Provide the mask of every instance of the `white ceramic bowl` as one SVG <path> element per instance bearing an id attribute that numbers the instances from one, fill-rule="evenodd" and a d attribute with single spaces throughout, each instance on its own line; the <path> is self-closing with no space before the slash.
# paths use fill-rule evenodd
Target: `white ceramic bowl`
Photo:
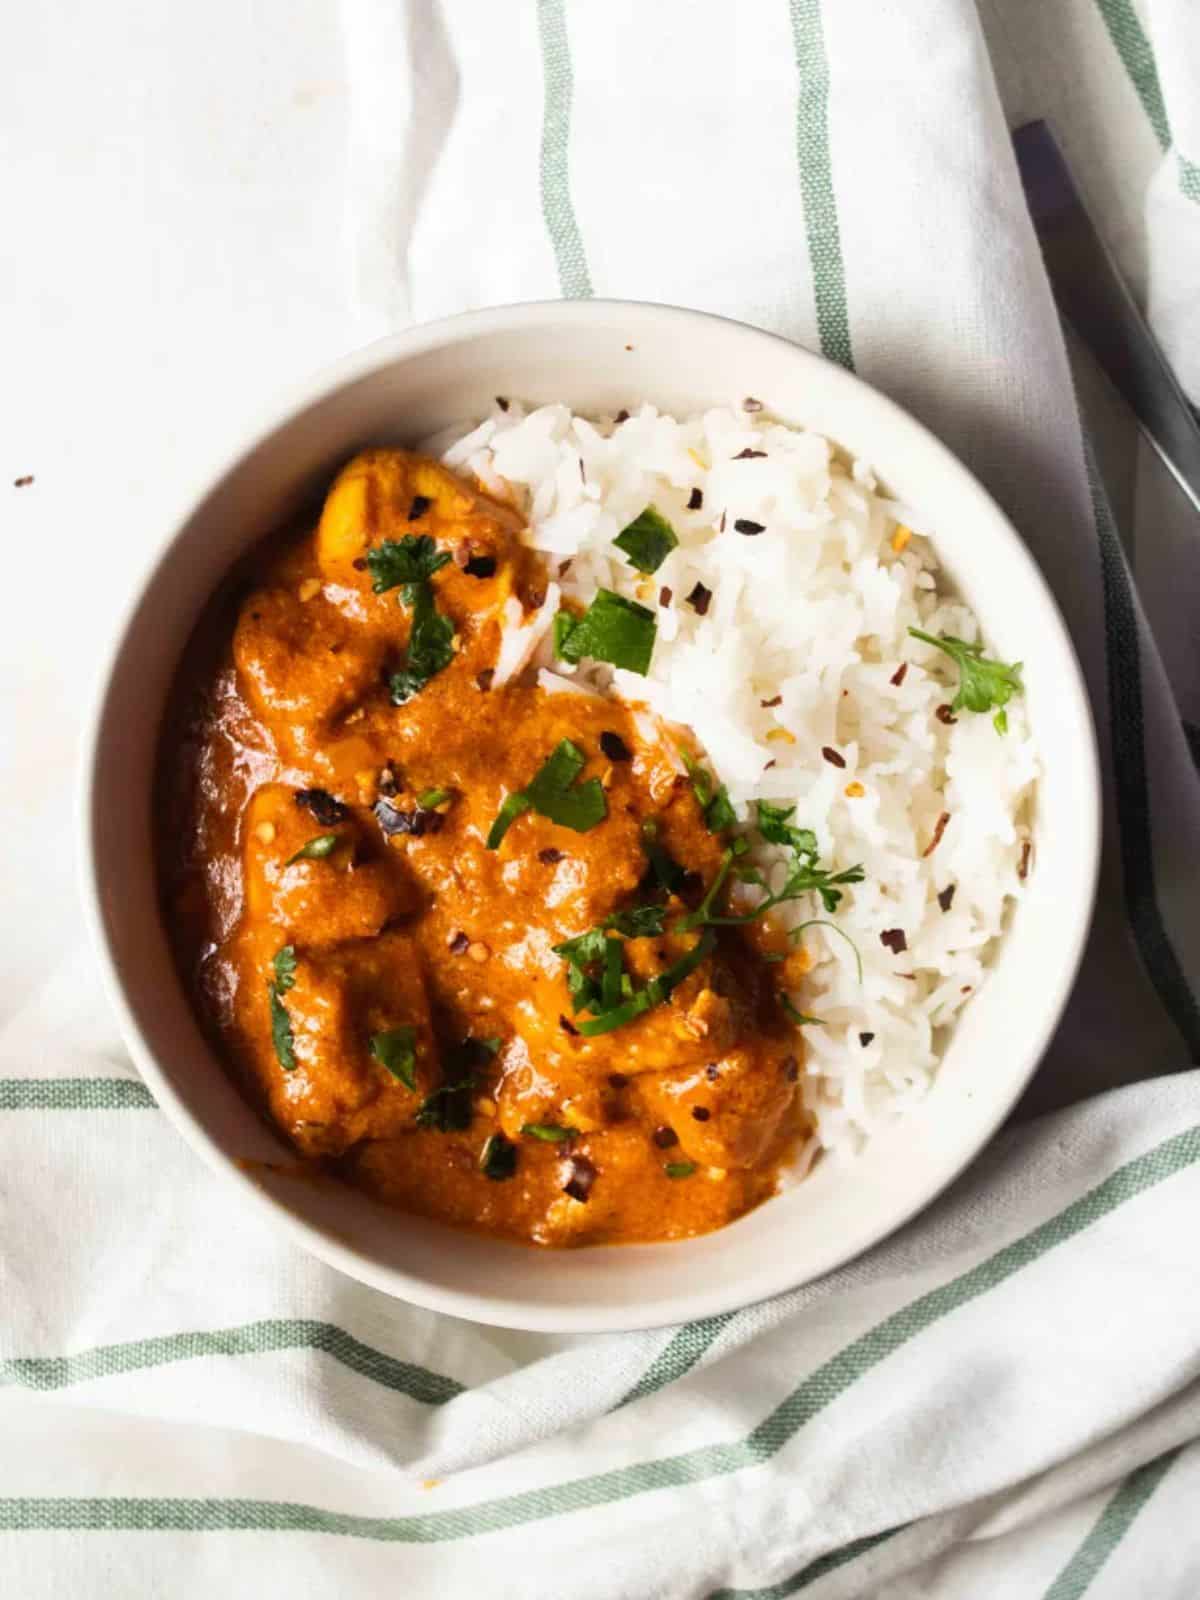
<path id="1" fill-rule="evenodd" d="M 205 1161 L 298 1243 L 352 1276 L 403 1299 L 485 1323 L 540 1330 L 582 1331 L 654 1326 L 729 1310 L 812 1280 L 872 1245 L 928 1203 L 973 1157 L 1011 1109 L 1052 1035 L 1076 972 L 1090 918 L 1098 856 L 1099 788 L 1093 730 L 1079 669 L 1059 613 L 1025 547 L 990 497 L 948 451 L 899 408 L 841 369 L 785 341 L 720 318 L 655 305 L 592 301 L 503 307 L 413 329 L 351 356 L 308 386 L 203 489 L 156 551 L 116 637 L 85 752 L 84 834 L 85 896 L 104 973 L 132 1058 L 161 1106 Z M 496 393 L 608 413 L 646 399 L 680 415 L 754 395 L 783 420 L 816 428 L 871 462 L 892 492 L 920 509 L 943 562 L 1001 658 L 1024 660 L 1028 709 L 1045 765 L 1036 810 L 1036 869 L 986 985 L 959 1022 L 933 1090 L 918 1109 L 849 1165 L 826 1161 L 806 1180 L 719 1232 L 681 1243 L 546 1252 L 453 1231 L 379 1207 L 347 1187 L 273 1175 L 254 1163 L 280 1159 L 282 1144 L 240 1097 L 198 1029 L 176 974 L 160 920 L 151 845 L 152 781 L 160 716 L 181 649 L 202 605 L 234 559 L 313 496 L 362 445 L 413 441 L 454 422 L 486 413 Z"/>

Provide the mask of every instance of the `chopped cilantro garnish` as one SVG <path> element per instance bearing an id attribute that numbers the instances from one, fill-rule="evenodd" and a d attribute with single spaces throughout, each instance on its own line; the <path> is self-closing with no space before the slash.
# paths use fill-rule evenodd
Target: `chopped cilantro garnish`
<path id="1" fill-rule="evenodd" d="M 1007 730 L 1007 717 L 1004 708 L 1013 695 L 1023 692 L 1020 661 L 1011 665 L 983 657 L 983 646 L 945 635 L 934 636 L 910 626 L 909 634 L 941 650 L 957 663 L 961 672 L 958 692 L 951 704 L 951 712 L 965 709 L 981 714 L 997 707 L 997 713 L 993 720 L 997 733 L 1004 734 Z"/>
<path id="2" fill-rule="evenodd" d="M 402 591 L 403 598 L 413 612 L 405 666 L 390 677 L 389 684 L 390 697 L 394 705 L 404 705 L 454 659 L 454 629 L 452 620 L 437 611 L 432 590 L 426 581 L 406 583 Z"/>
<path id="3" fill-rule="evenodd" d="M 687 769 L 695 796 L 704 818 L 706 826 L 711 833 L 723 832 L 735 825 L 737 818 L 724 785 L 717 786 L 711 774 L 697 763 L 687 751 L 681 748 L 679 752 Z"/>
<path id="4" fill-rule="evenodd" d="M 780 1005 L 786 1014 L 797 1026 L 814 1025 L 824 1026 L 823 1020 L 803 1013 L 794 1005 L 786 995 L 780 993 L 778 997 Z"/>
<path id="5" fill-rule="evenodd" d="M 330 856 L 340 843 L 340 835 L 332 832 L 316 836 L 300 848 L 285 863 L 286 867 L 303 860 L 322 860 Z"/>
<path id="6" fill-rule="evenodd" d="M 461 1131 L 469 1127 L 472 1119 L 472 1096 L 479 1072 L 499 1050 L 502 1041 L 497 1038 L 474 1039 L 467 1038 L 449 1052 L 445 1060 L 443 1083 L 424 1100 L 414 1120 L 418 1127 L 432 1128 L 442 1132 Z"/>
<path id="7" fill-rule="evenodd" d="M 674 530 L 666 519 L 650 504 L 614 540 L 615 545 L 622 550 L 633 567 L 646 574 L 655 573 L 678 543 Z"/>
<path id="8" fill-rule="evenodd" d="M 431 788 L 422 792 L 417 798 L 417 804 L 419 809 L 433 809 L 443 804 L 453 796 L 454 792 L 451 788 Z"/>
<path id="9" fill-rule="evenodd" d="M 662 888 L 673 893 L 680 888 L 686 875 L 684 870 L 658 841 L 658 823 L 653 819 L 646 819 L 642 822 L 640 831 L 642 847 L 649 861 L 655 877 Z"/>
<path id="10" fill-rule="evenodd" d="M 452 559 L 449 553 L 438 549 L 433 539 L 427 535 L 406 535 L 398 541 L 386 540 L 367 552 L 367 565 L 373 580 L 374 593 L 383 593 L 401 585 L 425 582 Z"/>
<path id="11" fill-rule="evenodd" d="M 416 1058 L 415 1054 L 416 1032 L 412 1026 L 403 1026 L 374 1034 L 370 1040 L 370 1054 L 411 1091 L 416 1088 Z"/>
<path id="12" fill-rule="evenodd" d="M 722 916 L 713 914 L 717 897 L 734 864 L 735 852 L 732 847 L 724 852 L 720 866 L 699 907 L 677 924 L 680 930 L 704 926 L 735 926 L 751 922 L 780 903 L 796 899 L 809 892 L 818 893 L 827 912 L 834 913 L 842 897 L 841 886 L 862 882 L 865 876 L 860 864 L 834 874 L 817 864 L 818 846 L 813 830 L 794 827 L 790 821 L 795 808 L 776 806 L 761 800 L 758 804 L 758 826 L 764 840 L 785 846 L 792 851 L 792 861 L 784 885 L 773 892 L 757 868 L 739 866 L 735 873 L 741 881 L 762 888 L 765 895 L 751 911 L 740 915 Z"/>
<path id="13" fill-rule="evenodd" d="M 526 811 L 533 809 L 553 822 L 577 832 L 586 832 L 607 817 L 607 806 L 602 786 L 597 778 L 592 778 L 581 784 L 575 783 L 586 762 L 584 754 L 569 740 L 563 739 L 526 788 L 506 797 L 488 834 L 485 848 L 492 850 L 498 848 L 512 823 Z"/>
<path id="14" fill-rule="evenodd" d="M 554 639 L 556 654 L 567 662 L 576 663 L 586 657 L 643 675 L 648 672 L 656 636 L 656 614 L 647 607 L 601 587 L 584 616 L 576 620 L 560 610 L 555 620 Z"/>
<path id="15" fill-rule="evenodd" d="M 611 914 L 602 925 L 606 929 L 613 929 L 628 938 L 659 937 L 663 932 L 665 908 L 657 905 L 646 905 Z"/>
<path id="16" fill-rule="evenodd" d="M 581 1035 L 592 1037 L 608 1033 L 627 1024 L 667 999 L 671 992 L 710 955 L 716 944 L 716 936 L 707 929 L 694 948 L 619 1005 L 601 1012 L 578 1023 L 577 1028 Z"/>
<path id="17" fill-rule="evenodd" d="M 481 1151 L 479 1162 L 480 1169 L 487 1178 L 494 1181 L 504 1181 L 513 1177 L 517 1167 L 518 1152 L 516 1146 L 501 1133 L 494 1133 L 488 1137 Z"/>
<path id="18" fill-rule="evenodd" d="M 669 1179 L 676 1180 L 684 1179 L 693 1175 L 696 1170 L 696 1163 L 689 1161 L 675 1161 L 664 1164 L 664 1172 Z"/>
<path id="19" fill-rule="evenodd" d="M 274 979 L 268 982 L 272 1039 L 278 1061 L 285 1071 L 293 1071 L 297 1066 L 291 1020 L 281 997 L 294 987 L 297 961 L 294 945 L 287 945 L 280 948 L 273 959 Z"/>
<path id="20" fill-rule="evenodd" d="M 565 1141 L 572 1137 L 573 1130 L 555 1124 L 527 1123 L 522 1126 L 522 1134 L 544 1142 L 555 1143 Z"/>

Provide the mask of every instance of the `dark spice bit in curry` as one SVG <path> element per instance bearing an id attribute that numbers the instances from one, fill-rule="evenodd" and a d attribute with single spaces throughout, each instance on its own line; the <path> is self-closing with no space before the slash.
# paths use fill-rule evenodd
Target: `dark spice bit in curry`
<path id="1" fill-rule="evenodd" d="M 554 865 L 565 859 L 562 851 L 554 847 L 546 847 L 538 851 L 538 860 L 542 863 L 548 865 Z"/>
<path id="2" fill-rule="evenodd" d="M 448 942 L 448 948 L 451 954 L 464 954 L 468 948 L 470 943 L 469 935 L 460 930 L 453 934 Z"/>
<path id="3" fill-rule="evenodd" d="M 712 600 L 712 591 L 698 581 L 685 599 L 701 617 L 706 615 Z"/>
<path id="4" fill-rule="evenodd" d="M 399 789 L 399 781 L 395 765 L 389 758 L 388 763 L 380 769 L 377 781 L 377 786 L 379 794 L 389 798 L 395 796 Z"/>
<path id="5" fill-rule="evenodd" d="M 756 536 L 765 531 L 765 525 L 751 519 L 743 518 L 737 518 L 734 523 L 735 531 L 745 536 Z"/>
<path id="6" fill-rule="evenodd" d="M 904 930 L 898 928 L 881 931 L 880 936 L 881 943 L 895 954 L 901 953 L 907 950 L 907 940 Z"/>
<path id="7" fill-rule="evenodd" d="M 958 719 L 953 713 L 950 705 L 948 703 L 937 706 L 935 714 L 938 721 L 948 726 L 956 724 Z"/>
<path id="8" fill-rule="evenodd" d="M 658 1148 L 667 1149 L 678 1143 L 678 1136 L 674 1129 L 667 1125 L 661 1125 L 654 1130 L 652 1136 L 653 1142 Z"/>
<path id="9" fill-rule="evenodd" d="M 619 1073 L 611 1073 L 608 1077 L 609 1086 L 616 1090 L 624 1090 L 628 1085 L 629 1079 L 625 1074 Z"/>
<path id="10" fill-rule="evenodd" d="M 445 825 L 445 818 L 440 812 L 418 808 L 410 810 L 400 810 L 384 798 L 374 804 L 373 812 L 385 836 L 408 835 L 419 837 L 440 832 Z"/>
<path id="11" fill-rule="evenodd" d="M 843 756 L 836 750 L 831 747 L 823 747 L 821 753 L 825 761 L 837 768 L 842 769 L 846 768 L 846 762 Z"/>
<path id="12" fill-rule="evenodd" d="M 709 1062 L 705 1068 L 705 1074 L 708 1081 L 713 1082 L 717 1081 L 720 1076 L 720 1070 L 718 1064 L 714 1062 Z"/>
<path id="13" fill-rule="evenodd" d="M 564 1194 L 577 1201 L 586 1203 L 597 1176 L 597 1168 L 586 1156 L 575 1154 L 566 1162 L 564 1170 L 565 1180 L 562 1186 Z"/>
<path id="14" fill-rule="evenodd" d="M 937 894 L 937 898 L 939 906 L 944 913 L 949 911 L 952 905 L 956 891 L 956 884 L 950 884 Z"/>
<path id="15" fill-rule="evenodd" d="M 694 1120 L 701 1122 L 705 1122 L 709 1120 L 711 1115 L 709 1108 L 701 1105 L 696 1105 L 692 1107 L 691 1114 Z"/>
<path id="16" fill-rule="evenodd" d="M 610 731 L 605 731 L 600 734 L 599 741 L 601 750 L 608 759 L 615 762 L 629 762 L 632 758 L 632 753 L 626 743 L 617 733 Z"/>
<path id="17" fill-rule="evenodd" d="M 479 672 L 476 676 L 476 686 L 482 692 L 487 692 L 491 689 L 494 676 L 494 669 L 488 668 Z"/>
<path id="18" fill-rule="evenodd" d="M 579 1037 L 579 1031 L 569 1019 L 565 1015 L 560 1014 L 558 1020 L 561 1027 L 570 1037 Z"/>
<path id="19" fill-rule="evenodd" d="M 368 570 L 368 563 L 365 557 L 358 557 L 353 560 L 352 565 L 353 569 L 360 572 Z"/>
<path id="20" fill-rule="evenodd" d="M 493 1181 L 502 1181 L 510 1179 L 515 1175 L 518 1157 L 517 1147 L 501 1133 L 494 1133 L 488 1137 L 481 1151 L 479 1162 L 480 1169 L 487 1178 Z"/>
<path id="21" fill-rule="evenodd" d="M 799 1078 L 799 1064 L 797 1060 L 794 1056 L 788 1056 L 783 1063 L 784 1075 L 788 1082 L 796 1082 Z"/>
<path id="22" fill-rule="evenodd" d="M 695 487 L 691 490 L 687 504 L 687 509 L 692 510 L 698 510 L 702 508 L 703 504 L 703 495 L 702 491 L 699 487 Z"/>
<path id="23" fill-rule="evenodd" d="M 295 803 L 308 809 L 320 825 L 327 828 L 335 826 L 348 818 L 349 814 L 348 807 L 320 788 L 297 790 L 294 796 Z"/>
<path id="24" fill-rule="evenodd" d="M 429 509 L 433 503 L 432 498 L 418 494 L 413 497 L 408 514 L 408 521 L 414 521 L 420 519 Z"/>
<path id="25" fill-rule="evenodd" d="M 908 663 L 902 662 L 890 678 L 889 682 L 894 686 L 898 687 L 903 683 L 906 676 Z"/>
<path id="26" fill-rule="evenodd" d="M 497 569 L 497 561 L 494 556 L 486 555 L 472 555 L 466 562 L 463 569 L 467 575 L 479 579 L 493 578 Z"/>

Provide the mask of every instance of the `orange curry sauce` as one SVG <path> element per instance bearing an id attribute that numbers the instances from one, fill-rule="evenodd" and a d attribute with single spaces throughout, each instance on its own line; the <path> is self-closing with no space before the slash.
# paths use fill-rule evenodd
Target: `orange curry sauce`
<path id="1" fill-rule="evenodd" d="M 660 1002 L 629 1023 L 592 1039 L 581 1034 L 558 945 L 598 926 L 612 913 L 656 900 L 666 908 L 662 936 L 622 939 L 627 995 L 695 949 L 701 934 L 675 927 L 711 883 L 722 854 L 672 749 L 646 738 L 625 705 L 583 694 L 551 693 L 522 681 L 494 687 L 502 603 L 514 595 L 527 613 L 543 601 L 542 561 L 519 543 L 520 519 L 434 463 L 396 450 L 371 450 L 352 461 L 331 488 L 316 529 L 259 553 L 237 598 L 216 599 L 184 662 L 162 741 L 159 817 L 164 916 L 205 1026 L 247 1090 L 302 1155 L 396 1208 L 541 1246 L 664 1240 L 713 1230 L 765 1199 L 805 1120 L 798 1094 L 800 1039 L 775 1002 L 768 929 L 719 929 L 715 949 Z M 424 533 L 453 558 L 428 580 L 437 611 L 454 622 L 454 657 L 404 704 L 393 704 L 388 676 L 405 662 L 413 611 L 402 587 L 375 594 L 365 557 L 382 542 Z M 529 809 L 495 849 L 485 842 L 506 795 L 525 788 L 564 738 L 587 758 L 580 780 L 600 779 L 607 816 L 580 833 Z M 646 818 L 687 879 L 668 899 L 649 869 L 642 829 Z M 382 1035 L 401 1045 L 399 1062 L 371 1043 Z"/>

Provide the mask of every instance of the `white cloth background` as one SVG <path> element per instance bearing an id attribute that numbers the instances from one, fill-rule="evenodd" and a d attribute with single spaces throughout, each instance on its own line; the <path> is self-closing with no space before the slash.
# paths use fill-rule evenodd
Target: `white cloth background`
<path id="1" fill-rule="evenodd" d="M 1197 340 L 1200 24 L 1188 0 L 1014 1 L 939 0 L 756 0 L 750 5 L 365 0 L 196 10 L 51 1 L 13 16 L 0 70 L 4 213 L 0 430 L 7 585 L 2 645 L 5 927 L 0 932 L 0 1577 L 12 1595 L 373 1594 L 394 1583 L 425 1595 L 750 1596 L 1192 1595 L 1200 1545 L 1185 1513 L 1200 1482 L 1195 1216 L 1200 1160 L 1195 1005 L 1200 804 L 1180 715 L 1200 723 L 1196 535 L 1085 361 L 1077 364 L 1149 627 L 1141 627 L 1114 527 L 1090 495 L 1066 360 L 1008 151 L 1005 122 L 1046 114 L 1189 383 Z M 484 1331 L 389 1302 L 310 1262 L 261 1229 L 192 1158 L 134 1082 L 80 944 L 70 841 L 74 743 L 98 648 L 146 548 L 190 485 L 290 378 L 403 320 L 500 300 L 590 291 L 696 303 L 759 322 L 844 358 L 943 432 L 1007 504 L 1058 591 L 1088 670 L 1109 771 L 1105 883 L 1085 976 L 1026 1109 L 1097 1099 L 1011 1131 L 931 1213 L 862 1262 L 796 1296 L 680 1331 L 583 1340 Z"/>

